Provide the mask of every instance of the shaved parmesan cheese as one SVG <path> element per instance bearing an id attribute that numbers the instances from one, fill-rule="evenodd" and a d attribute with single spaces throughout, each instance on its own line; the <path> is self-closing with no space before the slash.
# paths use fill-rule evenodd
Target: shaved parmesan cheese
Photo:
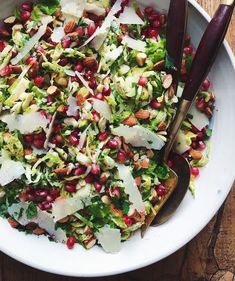
<path id="1" fill-rule="evenodd" d="M 80 80 L 82 84 L 83 84 L 85 88 L 87 88 L 92 95 L 94 95 L 94 91 L 89 87 L 88 83 L 79 72 L 75 71 L 75 73 Z"/>
<path id="2" fill-rule="evenodd" d="M 123 47 L 121 46 L 117 47 L 119 48 L 114 49 L 114 50 L 109 52 L 106 54 L 105 55 L 105 59 L 109 61 L 109 60 L 114 61 L 119 57 L 120 57 L 123 52 Z"/>
<path id="3" fill-rule="evenodd" d="M 74 77 L 75 76 L 75 72 L 72 70 L 68 69 L 64 69 L 65 74 L 67 74 L 69 76 Z"/>
<path id="4" fill-rule="evenodd" d="M 69 215 L 73 214 L 79 210 L 83 209 L 84 207 L 84 205 L 80 198 L 76 197 L 71 197 L 73 198 L 62 199 L 62 198 L 56 201 L 52 204 L 52 213 L 55 222 L 59 221 L 59 220 L 64 218 Z"/>
<path id="5" fill-rule="evenodd" d="M 74 19 L 79 19 L 82 17 L 83 13 L 86 3 L 86 1 L 84 0 L 72 0 L 74 1 L 68 0 L 61 0 L 61 10 L 64 15 L 67 19 L 76 18 Z"/>
<path id="6" fill-rule="evenodd" d="M 56 43 L 62 42 L 61 41 L 65 35 L 64 28 L 62 27 L 56 27 L 56 29 L 55 27 L 51 36 L 51 40 Z"/>
<path id="7" fill-rule="evenodd" d="M 109 104 L 105 101 L 102 101 L 97 99 L 93 99 L 93 108 L 101 115 L 106 119 L 110 121 L 111 119 L 112 114 L 111 111 Z"/>
<path id="8" fill-rule="evenodd" d="M 22 225 L 24 226 L 30 223 L 31 222 L 37 223 L 41 228 L 46 230 L 54 239 L 56 241 L 61 243 L 66 242 L 67 239 L 66 234 L 61 228 L 55 229 L 55 223 L 53 220 L 52 215 L 46 212 L 47 211 L 41 211 L 38 207 L 37 210 L 37 216 L 34 218 L 30 220 L 27 217 L 27 211 L 29 204 L 30 203 L 22 202 L 20 203 L 11 205 L 8 209 L 8 213 L 18 222 Z M 21 214 L 21 216 L 18 215 Z"/>
<path id="9" fill-rule="evenodd" d="M 78 107 L 76 98 L 70 95 L 67 100 L 68 108 L 67 112 L 66 112 L 68 116 L 77 116 L 78 112 Z"/>
<path id="10" fill-rule="evenodd" d="M 190 148 L 190 143 L 188 143 L 187 138 L 183 131 L 181 130 L 180 130 L 177 135 L 174 146 L 174 149 L 177 153 L 182 154 L 189 150 Z"/>
<path id="11" fill-rule="evenodd" d="M 106 12 L 105 8 L 100 7 L 94 3 L 86 3 L 85 6 L 85 11 L 88 11 L 86 12 L 91 13 L 96 15 L 100 17 L 101 16 L 105 16 Z"/>
<path id="12" fill-rule="evenodd" d="M 47 28 L 47 25 L 54 19 L 50 16 L 45 16 L 47 17 L 42 18 L 42 24 L 35 35 L 30 38 L 28 42 L 27 41 L 23 49 L 18 53 L 16 57 L 11 60 L 11 63 L 14 65 L 18 64 L 34 47 L 45 33 Z"/>
<path id="13" fill-rule="evenodd" d="M 130 171 L 129 167 L 119 164 L 117 165 L 120 179 L 123 181 L 125 190 L 125 193 L 129 195 L 129 200 L 133 205 L 135 209 L 139 212 L 145 212 L 145 208 L 143 200 L 140 192 Z"/>
<path id="14" fill-rule="evenodd" d="M 4 161 L 3 159 L 2 165 L 0 169 L 0 185 L 3 186 L 7 185 L 8 184 L 16 179 L 20 178 L 25 172 L 25 170 L 22 164 L 22 163 L 14 161 L 9 159 L 5 159 Z"/>
<path id="15" fill-rule="evenodd" d="M 42 128 L 45 130 L 49 122 L 45 116 L 38 112 L 30 112 L 32 113 L 27 113 L 23 115 L 7 114 L 2 116 L 0 119 L 2 122 L 6 123 L 10 131 L 18 130 L 23 134 L 31 133 L 40 128 Z"/>
<path id="16" fill-rule="evenodd" d="M 98 242 L 107 253 L 116 253 L 120 251 L 121 247 L 121 234 L 119 229 L 110 228 L 109 226 L 105 226 L 101 228 L 100 228 L 98 232 L 95 233 L 95 235 L 98 240 Z"/>
<path id="17" fill-rule="evenodd" d="M 90 197 L 90 191 L 91 193 L 89 186 L 88 186 L 78 191 L 76 195 L 70 198 L 58 198 L 52 205 L 52 215 L 55 222 L 59 221 L 59 220 L 64 218 L 69 215 L 71 215 L 87 206 L 91 204 L 89 197 Z"/>
<path id="18" fill-rule="evenodd" d="M 93 34 L 80 48 L 86 45 L 92 41 L 93 40 L 92 44 L 95 49 L 95 50 L 99 50 L 99 49 L 103 44 L 106 38 L 110 27 L 113 20 L 116 19 L 114 16 L 117 12 L 121 10 L 122 7 L 121 6 L 122 1 L 121 0 L 117 0 L 106 17 L 101 27 L 96 29 L 96 30 Z"/>
<path id="19" fill-rule="evenodd" d="M 126 6 L 122 14 L 118 17 L 120 18 L 118 19 L 121 24 L 129 24 L 140 25 L 144 25 L 144 21 L 138 16 L 134 8 L 132 7 L 130 7 Z"/>
<path id="20" fill-rule="evenodd" d="M 79 152 L 78 154 L 77 152 L 76 160 L 82 165 L 86 166 L 90 166 L 91 164 L 91 160 L 86 155 Z"/>
<path id="21" fill-rule="evenodd" d="M 209 125 L 209 119 L 206 115 L 206 114 L 201 112 L 196 108 L 195 104 L 193 104 L 189 111 L 189 113 L 192 117 L 192 119 L 190 119 L 190 121 L 197 129 L 201 131 L 202 129 L 208 125 Z"/>
<path id="22" fill-rule="evenodd" d="M 90 124 L 83 132 L 80 136 L 80 138 L 78 146 L 77 146 L 80 151 L 83 147 L 85 143 L 87 136 L 87 132 L 90 127 Z"/>
<path id="23" fill-rule="evenodd" d="M 134 39 L 128 36 L 124 36 L 122 42 L 123 45 L 128 45 L 126 46 L 132 49 L 135 50 L 142 52 L 144 52 L 146 47 L 146 43 L 143 41 Z"/>
<path id="24" fill-rule="evenodd" d="M 135 125 L 137 126 L 130 127 L 122 125 L 118 127 L 113 129 L 112 132 L 115 135 L 125 138 L 125 142 L 129 143 L 135 147 L 145 147 L 149 149 L 161 150 L 165 143 L 162 138 L 155 133 L 141 126 Z"/>

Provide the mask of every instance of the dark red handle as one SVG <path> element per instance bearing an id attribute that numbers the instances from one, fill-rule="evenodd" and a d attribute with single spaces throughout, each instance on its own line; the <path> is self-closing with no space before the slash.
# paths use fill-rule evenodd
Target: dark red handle
<path id="1" fill-rule="evenodd" d="M 177 86 L 180 72 L 183 53 L 185 35 L 186 31 L 187 22 L 188 0 L 171 0 L 168 14 L 167 27 L 166 43 L 167 47 L 168 58 L 173 62 L 175 69 L 170 69 L 168 72 L 172 74 L 174 81 L 174 85 Z"/>
<path id="2" fill-rule="evenodd" d="M 215 14 L 213 18 L 209 24 L 202 38 L 198 48 L 196 52 L 188 78 L 183 93 L 182 98 L 189 101 L 193 101 L 201 85 L 208 74 L 213 64 L 217 54 L 222 44 L 226 34 L 232 15 L 234 7 L 234 3 L 231 5 L 227 5 L 221 4 Z"/>

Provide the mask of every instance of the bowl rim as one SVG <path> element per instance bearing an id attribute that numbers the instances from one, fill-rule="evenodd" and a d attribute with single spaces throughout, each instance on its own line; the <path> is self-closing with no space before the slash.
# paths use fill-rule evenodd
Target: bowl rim
<path id="1" fill-rule="evenodd" d="M 150 258 L 145 261 L 143 261 L 136 263 L 132 266 L 129 266 L 127 270 L 119 269 L 114 270 L 107 268 L 107 271 L 102 273 L 92 272 L 88 273 L 78 274 L 71 273 L 62 269 L 55 269 L 47 267 L 42 265 L 38 265 L 33 259 L 28 258 L 23 258 L 19 255 L 15 254 L 13 249 L 9 249 L 6 245 L 0 245 L 0 249 L 3 253 L 20 262 L 31 267 L 42 271 L 66 276 L 77 277 L 97 277 L 110 276 L 132 271 L 148 266 L 165 258 L 169 256 L 181 248 L 190 241 L 206 226 L 216 213 L 223 203 L 231 190 L 232 185 L 224 194 L 220 202 L 214 209 L 214 213 L 201 222 L 200 226 L 197 227 L 194 232 L 180 243 L 171 248 L 166 254 L 162 254 L 160 258 Z M 208 22 L 212 19 L 207 12 L 194 0 L 189 0 L 189 2 L 204 19 Z M 231 48 L 226 40 L 225 40 L 223 44 L 225 50 L 228 56 L 233 68 L 235 74 L 235 57 Z"/>

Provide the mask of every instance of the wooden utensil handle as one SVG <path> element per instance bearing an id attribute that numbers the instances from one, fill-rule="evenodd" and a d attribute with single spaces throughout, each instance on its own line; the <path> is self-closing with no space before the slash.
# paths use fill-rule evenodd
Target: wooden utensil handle
<path id="1" fill-rule="evenodd" d="M 202 38 L 198 48 L 194 59 L 192 65 L 184 90 L 182 97 L 184 100 L 193 101 L 202 83 L 208 74 L 218 52 L 222 44 L 226 34 L 232 15 L 235 1 L 230 1 L 231 5 L 221 4 L 217 10 L 214 17 L 209 24 Z"/>
<path id="2" fill-rule="evenodd" d="M 179 0 L 177 1 L 171 1 L 168 14 L 167 27 L 167 47 L 168 58 L 173 62 L 175 69 L 171 69 L 168 71 L 172 74 L 174 81 L 174 85 L 177 86 L 181 65 L 183 53 L 184 42 L 186 30 L 187 22 L 188 0 Z"/>

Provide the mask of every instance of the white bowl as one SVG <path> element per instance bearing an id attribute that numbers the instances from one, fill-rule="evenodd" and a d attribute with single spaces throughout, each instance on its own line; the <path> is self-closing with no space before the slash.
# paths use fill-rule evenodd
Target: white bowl
<path id="1" fill-rule="evenodd" d="M 123 244 L 120 253 L 113 255 L 106 254 L 98 246 L 87 252 L 80 245 L 70 252 L 63 244 L 50 243 L 47 238 L 26 235 L 11 228 L 5 220 L 0 220 L 1 237 L 0 242 L 0 250 L 19 261 L 36 268 L 46 271 L 63 275 L 90 277 L 110 275 L 126 272 L 140 268 L 161 260 L 171 254 L 190 241 L 196 234 L 200 232 L 211 219 L 222 204 L 229 192 L 234 180 L 235 170 L 234 166 L 235 152 L 234 146 L 235 132 L 235 98 L 234 94 L 235 84 L 235 61 L 230 47 L 225 43 L 210 74 L 217 98 L 217 109 L 215 113 L 214 132 L 211 143 L 211 155 L 209 164 L 203 171 L 196 185 L 196 196 L 194 200 L 189 192 L 178 210 L 169 222 L 159 227 L 150 229 L 145 238 L 141 239 L 139 233 Z M 189 21 L 189 33 L 192 37 L 193 42 L 196 47 L 209 20 L 209 16 L 205 12 L 195 1 L 190 0 Z M 21 1 L 15 0 L 1 0 L 0 17 L 8 16 L 13 6 Z M 152 3 L 159 8 L 167 9 L 169 1 L 164 0 L 148 1 L 148 5 Z"/>

